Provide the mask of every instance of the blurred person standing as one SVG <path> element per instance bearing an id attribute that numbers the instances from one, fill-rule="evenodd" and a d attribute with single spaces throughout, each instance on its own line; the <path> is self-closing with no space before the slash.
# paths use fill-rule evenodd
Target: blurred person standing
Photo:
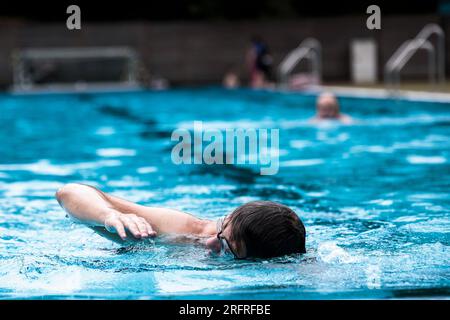
<path id="1" fill-rule="evenodd" d="M 272 57 L 269 52 L 267 44 L 258 36 L 253 36 L 251 39 L 251 46 L 247 53 L 246 57 L 247 65 L 249 73 L 250 85 L 253 88 L 263 88 L 272 86 L 271 81 L 272 77 L 271 72 L 273 61 Z"/>

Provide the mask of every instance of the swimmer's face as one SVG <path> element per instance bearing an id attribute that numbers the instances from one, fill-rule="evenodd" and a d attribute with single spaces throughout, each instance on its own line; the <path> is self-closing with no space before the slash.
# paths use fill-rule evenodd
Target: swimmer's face
<path id="1" fill-rule="evenodd" d="M 215 253 L 219 254 L 222 252 L 234 255 L 237 258 L 244 257 L 245 255 L 244 250 L 238 246 L 236 241 L 231 238 L 231 234 L 232 226 L 228 215 L 223 221 L 220 232 L 214 236 L 207 239 L 206 242 L 206 247 Z"/>
<path id="2" fill-rule="evenodd" d="M 322 95 L 318 98 L 317 105 L 317 115 L 319 118 L 326 119 L 333 119 L 338 118 L 340 113 L 337 99 L 332 95 L 325 94 L 327 95 Z"/>

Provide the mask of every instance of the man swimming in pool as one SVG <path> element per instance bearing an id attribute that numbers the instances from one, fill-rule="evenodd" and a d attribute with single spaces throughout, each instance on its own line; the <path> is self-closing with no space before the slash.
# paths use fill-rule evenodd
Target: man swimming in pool
<path id="1" fill-rule="evenodd" d="M 311 122 L 316 123 L 326 120 L 334 120 L 339 121 L 345 124 L 349 124 L 353 122 L 352 118 L 349 116 L 340 112 L 339 102 L 334 94 L 326 92 L 319 95 L 316 102 L 316 116 L 310 120 Z"/>
<path id="2" fill-rule="evenodd" d="M 239 207 L 230 214 L 216 221 L 201 219 L 180 211 L 166 208 L 148 207 L 127 201 L 103 192 L 91 186 L 80 184 L 68 184 L 56 191 L 56 197 L 60 205 L 76 220 L 92 228 L 98 233 L 112 240 L 119 242 L 130 240 L 138 240 L 165 234 L 188 235 L 192 238 L 201 239 L 208 249 L 216 253 L 231 253 L 236 259 L 254 258 L 267 258 L 296 253 L 305 253 L 305 228 L 299 217 L 288 207 L 278 203 L 267 201 L 258 201 L 250 202 Z"/>

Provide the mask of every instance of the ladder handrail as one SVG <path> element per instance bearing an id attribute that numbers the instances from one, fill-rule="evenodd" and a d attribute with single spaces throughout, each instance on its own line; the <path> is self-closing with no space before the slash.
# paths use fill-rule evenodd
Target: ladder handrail
<path id="1" fill-rule="evenodd" d="M 428 63 L 429 69 L 428 71 L 429 75 L 430 83 L 434 83 L 435 79 L 434 75 L 436 72 L 436 52 L 434 47 L 430 41 L 419 38 L 414 39 L 405 41 L 399 49 L 401 49 L 401 52 L 392 57 L 385 66 L 385 74 L 386 78 L 385 81 L 392 85 L 398 86 L 400 81 L 400 72 L 403 68 L 410 60 L 418 50 L 423 49 L 428 52 Z"/>
<path id="2" fill-rule="evenodd" d="M 435 82 L 433 75 L 435 72 L 437 75 L 438 81 L 442 83 L 445 81 L 445 35 L 441 27 L 436 24 L 427 24 L 417 35 L 414 39 L 405 41 L 394 53 L 390 58 L 385 65 L 385 82 L 388 84 L 393 84 L 394 76 L 398 86 L 400 79 L 399 74 L 402 69 L 415 53 L 420 49 L 424 49 L 428 51 L 429 59 L 429 70 L 428 70 L 431 84 Z M 433 35 L 433 34 L 437 35 L 437 53 L 434 46 L 428 39 Z"/>
<path id="3" fill-rule="evenodd" d="M 321 77 L 322 67 L 322 48 L 320 43 L 317 39 L 313 38 L 306 38 L 294 49 L 283 59 L 278 68 L 279 76 L 282 83 L 285 83 L 289 75 L 295 67 L 300 62 L 304 59 L 310 59 L 312 62 L 312 69 L 311 73 L 315 75 L 320 82 Z"/>
<path id="4" fill-rule="evenodd" d="M 395 65 L 397 65 L 401 55 L 404 55 L 406 51 L 406 49 L 410 44 L 412 40 L 406 40 L 406 41 L 402 43 L 400 47 L 398 48 L 387 62 L 385 66 L 385 70 L 389 70 L 389 71 L 393 69 Z"/>
<path id="5" fill-rule="evenodd" d="M 432 23 L 434 24 L 429 24 L 424 27 L 419 33 L 416 37 L 420 39 L 428 40 L 433 34 L 437 36 L 437 52 L 438 78 L 439 82 L 445 82 L 445 34 L 442 28 L 438 24 Z"/>
<path id="6" fill-rule="evenodd" d="M 418 39 L 411 39 L 413 40 L 408 40 L 404 42 L 402 46 L 403 48 L 402 52 L 400 53 L 395 61 L 388 66 L 388 71 L 397 71 L 403 68 L 406 63 L 410 60 L 416 51 L 423 48 L 424 49 L 434 51 L 434 47 L 428 40 Z"/>

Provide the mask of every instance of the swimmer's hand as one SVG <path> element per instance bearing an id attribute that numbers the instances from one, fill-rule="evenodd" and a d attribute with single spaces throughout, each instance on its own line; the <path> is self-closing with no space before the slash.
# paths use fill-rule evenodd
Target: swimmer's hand
<path id="1" fill-rule="evenodd" d="M 112 233 L 117 233 L 123 241 L 127 239 L 127 230 L 135 239 L 144 239 L 150 237 L 155 237 L 156 233 L 151 226 L 145 219 L 134 214 L 126 214 L 115 211 L 111 211 L 106 217 L 104 223 L 106 230 Z"/>

